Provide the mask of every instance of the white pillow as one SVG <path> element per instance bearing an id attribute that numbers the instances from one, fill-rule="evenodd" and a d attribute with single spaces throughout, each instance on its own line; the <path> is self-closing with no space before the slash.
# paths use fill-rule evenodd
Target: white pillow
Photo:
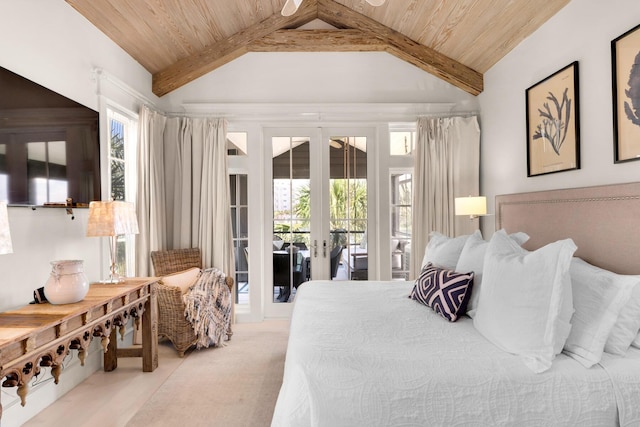
<path id="1" fill-rule="evenodd" d="M 632 343 L 632 347 L 633 346 L 637 348 L 640 348 L 640 331 Z"/>
<path id="2" fill-rule="evenodd" d="M 604 347 L 604 351 L 613 354 L 624 356 L 640 330 L 640 276 L 633 276 L 636 281 L 630 298 L 622 308 L 609 336 Z"/>
<path id="3" fill-rule="evenodd" d="M 504 230 L 498 230 L 492 237 L 487 248 L 483 268 L 483 283 L 478 305 L 473 321 L 476 328 L 483 336 L 500 348 L 510 353 L 519 355 L 527 367 L 538 373 L 549 369 L 555 356 L 561 351 L 571 327 L 569 322 L 572 314 L 571 299 L 571 282 L 569 276 L 570 261 L 577 247 L 571 239 L 557 241 L 532 252 L 523 249 L 513 240 L 509 238 Z"/>
<path id="4" fill-rule="evenodd" d="M 588 368 L 599 362 L 603 352 L 605 344 L 620 313 L 621 309 L 630 297 L 633 287 L 637 280 L 629 276 L 622 276 L 592 265 L 579 258 L 574 258 L 571 263 L 570 273 L 572 282 L 573 298 L 575 312 L 571 321 L 572 329 L 565 345 L 565 353 Z"/>
<path id="5" fill-rule="evenodd" d="M 470 235 L 465 235 L 452 238 L 434 231 L 430 233 L 430 239 L 426 247 L 422 263 L 422 270 L 428 263 L 432 263 L 434 266 L 451 270 L 455 270 L 460 254 L 466 242 Z"/>
<path id="6" fill-rule="evenodd" d="M 167 286 L 178 287 L 183 294 L 194 284 L 199 277 L 202 269 L 196 267 L 192 267 L 192 268 L 165 276 L 160 279 L 161 283 Z"/>
<path id="7" fill-rule="evenodd" d="M 475 316 L 475 312 L 477 308 L 480 293 L 483 274 L 483 267 L 485 254 L 489 243 L 483 239 L 480 230 L 476 230 L 467 240 L 462 250 L 456 266 L 455 271 L 460 272 L 465 272 L 474 271 L 474 280 L 472 288 L 472 294 L 467 307 L 467 315 L 472 318 Z M 520 245 L 524 244 L 529 238 L 528 234 L 521 232 L 509 234 L 510 238 Z"/>

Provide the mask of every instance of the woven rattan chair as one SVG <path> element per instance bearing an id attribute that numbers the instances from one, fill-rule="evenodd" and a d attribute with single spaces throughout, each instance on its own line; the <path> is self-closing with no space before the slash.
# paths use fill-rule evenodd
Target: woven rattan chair
<path id="1" fill-rule="evenodd" d="M 197 339 L 191 324 L 185 318 L 185 306 L 182 298 L 183 292 L 179 287 L 163 285 L 160 281 L 157 285 L 158 317 L 158 336 L 168 338 L 177 350 L 180 357 L 184 356 L 186 350 L 196 343 Z M 202 262 L 199 248 L 190 248 L 151 252 L 151 259 L 153 264 L 155 276 L 160 277 L 186 270 L 194 267 L 202 268 Z M 231 293 L 234 282 L 233 277 L 227 276 L 226 283 Z M 230 340 L 233 333 L 230 325 L 226 335 Z"/>

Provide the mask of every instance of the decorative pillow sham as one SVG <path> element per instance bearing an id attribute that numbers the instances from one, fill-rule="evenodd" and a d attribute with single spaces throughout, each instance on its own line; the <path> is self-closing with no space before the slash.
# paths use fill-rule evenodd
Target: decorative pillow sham
<path id="1" fill-rule="evenodd" d="M 480 230 L 476 230 L 466 241 L 459 257 L 455 270 L 458 271 L 473 271 L 475 275 L 473 287 L 467 310 L 467 315 L 472 318 L 475 316 L 475 312 L 477 307 L 481 288 L 483 273 L 483 267 L 486 250 L 489 242 L 484 240 Z M 509 234 L 510 238 L 520 245 L 524 244 L 529 238 L 528 234 L 521 232 Z"/>
<path id="2" fill-rule="evenodd" d="M 574 258 L 571 263 L 570 271 L 575 312 L 571 322 L 572 328 L 564 348 L 566 354 L 575 359 L 583 365 L 588 368 L 599 362 L 602 356 L 606 342 L 623 307 L 630 297 L 637 279 L 632 276 L 619 275 L 592 265 L 579 258 Z"/>
<path id="3" fill-rule="evenodd" d="M 182 293 L 186 293 L 189 288 L 194 284 L 199 277 L 201 273 L 201 269 L 196 267 L 192 267 L 192 268 L 165 276 L 160 279 L 161 283 L 167 286 L 171 286 L 180 288 Z"/>
<path id="4" fill-rule="evenodd" d="M 435 266 L 451 270 L 455 270 L 459 258 L 462 250 L 466 242 L 470 235 L 465 235 L 452 238 L 434 231 L 430 233 L 430 239 L 426 247 L 422 263 L 423 270 L 427 264 L 431 263 Z"/>
<path id="5" fill-rule="evenodd" d="M 633 288 L 630 298 L 622 308 L 605 345 L 604 351 L 613 354 L 624 356 L 640 331 L 640 276 L 632 276 L 637 279 L 637 283 Z"/>
<path id="6" fill-rule="evenodd" d="M 570 321 L 573 310 L 571 303 L 571 283 L 569 275 L 570 261 L 577 247 L 571 239 L 557 241 L 532 252 L 523 249 L 513 240 L 509 238 L 504 230 L 498 230 L 492 237 L 487 248 L 483 268 L 483 283 L 475 316 L 473 320 L 477 330 L 490 341 L 503 350 L 520 356 L 527 367 L 538 374 L 550 368 L 555 356 L 560 353 L 571 328 Z"/>
<path id="7" fill-rule="evenodd" d="M 466 308 L 473 284 L 474 273 L 460 273 L 450 270 L 437 267 L 429 263 L 422 271 L 416 282 L 412 291 L 409 297 L 410 298 L 430 307 L 437 313 L 451 322 L 455 322 L 459 317 L 465 313 Z"/>

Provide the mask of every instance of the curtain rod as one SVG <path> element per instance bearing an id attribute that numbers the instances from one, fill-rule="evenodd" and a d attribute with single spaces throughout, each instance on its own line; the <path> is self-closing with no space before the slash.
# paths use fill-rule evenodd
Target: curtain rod
<path id="1" fill-rule="evenodd" d="M 464 117 L 479 116 L 481 112 L 474 110 L 470 111 L 466 111 L 454 112 L 443 113 L 425 114 L 416 116 L 419 118 L 423 117 L 428 118 L 445 118 L 460 117 Z"/>

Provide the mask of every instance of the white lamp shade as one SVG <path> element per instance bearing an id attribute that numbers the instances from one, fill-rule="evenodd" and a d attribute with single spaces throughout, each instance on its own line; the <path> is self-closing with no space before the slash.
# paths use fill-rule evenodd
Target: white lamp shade
<path id="1" fill-rule="evenodd" d="M 87 232 L 87 236 L 91 237 L 124 235 L 137 234 L 139 231 L 135 209 L 132 203 L 120 201 L 94 201 L 90 203 Z"/>
<path id="2" fill-rule="evenodd" d="M 7 254 L 13 252 L 8 218 L 7 203 L 5 202 L 0 202 L 0 254 Z"/>
<path id="3" fill-rule="evenodd" d="M 464 215 L 473 216 L 486 215 L 487 211 L 486 202 L 486 197 L 481 196 L 479 197 L 463 197 L 455 198 L 455 215 Z"/>

